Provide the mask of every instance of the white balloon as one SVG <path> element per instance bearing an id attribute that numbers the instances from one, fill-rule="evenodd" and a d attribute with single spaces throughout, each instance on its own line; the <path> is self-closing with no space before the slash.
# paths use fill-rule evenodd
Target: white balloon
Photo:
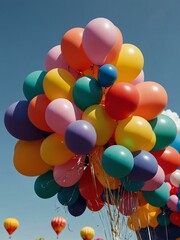
<path id="1" fill-rule="evenodd" d="M 170 176 L 170 181 L 175 187 L 179 187 L 180 183 L 180 170 L 177 170 L 173 172 Z"/>

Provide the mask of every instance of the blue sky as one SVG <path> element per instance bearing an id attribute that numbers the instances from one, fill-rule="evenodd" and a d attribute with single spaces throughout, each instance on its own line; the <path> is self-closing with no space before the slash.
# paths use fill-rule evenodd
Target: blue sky
<path id="1" fill-rule="evenodd" d="M 25 77 L 30 73 L 36 70 L 44 70 L 45 57 L 49 49 L 59 44 L 64 33 L 74 27 L 85 27 L 88 22 L 93 19 L 99 17 L 104 17 L 110 20 L 121 29 L 125 43 L 131 43 L 140 48 L 144 56 L 145 62 L 144 70 L 145 76 L 145 80 L 150 80 L 155 81 L 163 85 L 167 92 L 169 99 L 167 107 L 180 114 L 180 64 L 179 60 L 180 52 L 180 31 L 179 24 L 180 4 L 180 0 L 115 0 L 111 1 L 103 0 L 93 0 L 89 1 L 83 0 L 70 1 L 66 0 L 34 0 L 28 1 L 18 0 L 14 1 L 6 0 L 0 0 L 0 98 L 1 102 L 0 113 L 0 228 L 0 239 L 8 239 L 7 234 L 3 227 L 3 221 L 8 217 L 14 217 L 18 219 L 20 223 L 19 229 L 13 235 L 13 240 L 31 240 L 41 237 L 51 240 L 56 238 L 55 234 L 51 228 L 50 223 L 51 219 L 57 215 L 62 215 L 68 220 L 68 226 L 61 235 L 61 239 L 80 239 L 79 232 L 82 227 L 88 225 L 92 226 L 96 232 L 96 237 L 104 237 L 104 232 L 99 215 L 86 211 L 80 218 L 72 218 L 58 203 L 55 197 L 47 200 L 43 200 L 37 197 L 33 187 L 35 178 L 30 178 L 20 175 L 14 168 L 12 160 L 14 146 L 17 140 L 10 135 L 5 129 L 3 120 L 4 114 L 9 105 L 16 101 L 25 99 L 22 88 Z"/>

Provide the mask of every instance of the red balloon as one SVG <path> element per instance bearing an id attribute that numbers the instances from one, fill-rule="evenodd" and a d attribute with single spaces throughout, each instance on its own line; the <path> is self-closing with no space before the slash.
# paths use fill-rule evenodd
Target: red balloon
<path id="1" fill-rule="evenodd" d="M 97 211 L 101 210 L 105 203 L 101 198 L 97 198 L 92 200 L 87 200 L 86 204 L 88 209 L 92 211 Z"/>
<path id="2" fill-rule="evenodd" d="M 100 197 L 103 191 L 103 187 L 97 179 L 93 173 L 91 173 L 91 170 L 90 165 L 88 165 L 84 172 L 82 177 L 81 178 L 79 182 L 79 190 L 81 195 L 87 200 L 92 200 L 92 201 L 97 198 L 101 198 Z"/>
<path id="3" fill-rule="evenodd" d="M 170 215 L 170 219 L 171 223 L 173 223 L 175 225 L 179 226 L 180 224 L 180 213 L 178 212 L 172 212 Z"/>
<path id="4" fill-rule="evenodd" d="M 178 188 L 172 185 L 171 186 L 170 195 L 174 195 L 178 194 Z"/>
<path id="5" fill-rule="evenodd" d="M 139 93 L 136 87 L 136 86 L 133 85 L 129 83 L 124 82 L 120 82 L 115 84 L 110 87 L 106 95 L 105 102 L 105 106 L 108 113 L 113 119 L 121 120 L 126 118 L 130 116 L 136 109 L 138 107 L 139 99 Z"/>
<path id="6" fill-rule="evenodd" d="M 168 146 L 168 147 L 162 150 L 156 151 L 152 151 L 151 154 L 157 159 L 158 163 L 162 168 L 164 171 L 166 175 L 171 173 L 175 171 L 180 165 L 180 155 L 178 151 L 172 147 L 170 146 Z"/>
<path id="7" fill-rule="evenodd" d="M 63 231 L 66 226 L 67 222 L 66 221 L 63 217 L 59 216 L 55 217 L 54 217 L 51 222 L 51 225 L 54 231 L 56 232 L 57 236 L 57 238 L 59 234 Z"/>

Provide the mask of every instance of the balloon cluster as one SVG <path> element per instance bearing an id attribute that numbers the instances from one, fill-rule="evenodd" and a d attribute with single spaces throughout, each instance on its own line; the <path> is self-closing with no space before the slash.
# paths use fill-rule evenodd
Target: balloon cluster
<path id="1" fill-rule="evenodd" d="M 144 57 L 139 48 L 132 44 L 123 43 L 122 32 L 111 21 L 105 18 L 96 18 L 91 21 L 83 28 L 72 28 L 64 34 L 59 45 L 49 50 L 45 60 L 45 71 L 35 71 L 29 74 L 24 81 L 23 90 L 26 100 L 22 100 L 13 104 L 7 109 L 4 119 L 5 125 L 10 134 L 19 140 L 14 149 L 14 165 L 17 171 L 26 176 L 38 176 L 34 185 L 35 193 L 42 198 L 50 198 L 57 194 L 57 198 L 61 204 L 67 206 L 69 213 L 74 216 L 80 216 L 87 208 L 93 211 L 98 211 L 105 205 L 115 206 L 120 213 L 129 217 L 128 226 L 136 231 L 149 225 L 154 227 L 165 224 L 162 217 L 164 207 L 167 206 L 168 210 L 166 224 L 170 222 L 175 225 L 180 225 L 180 189 L 178 193 L 180 181 L 180 160 L 179 147 L 180 139 L 175 122 L 172 118 L 162 113 L 166 107 L 168 99 L 166 91 L 161 85 L 153 81 L 144 81 Z"/>

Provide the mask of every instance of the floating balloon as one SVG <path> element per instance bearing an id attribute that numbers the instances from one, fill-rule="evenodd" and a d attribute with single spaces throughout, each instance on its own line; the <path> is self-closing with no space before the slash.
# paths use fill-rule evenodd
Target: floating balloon
<path id="1" fill-rule="evenodd" d="M 180 170 L 178 170 L 174 171 L 173 173 L 171 173 L 170 177 L 170 181 L 174 186 L 178 188 L 180 184 Z"/>
<path id="2" fill-rule="evenodd" d="M 44 93 L 43 87 L 43 83 L 46 73 L 46 71 L 43 71 L 39 70 L 31 73 L 25 78 L 23 86 L 23 91 L 25 96 L 27 100 L 30 100 L 36 96 Z"/>
<path id="3" fill-rule="evenodd" d="M 53 131 L 61 135 L 64 135 L 67 127 L 71 122 L 81 119 L 81 113 L 79 109 L 77 108 L 75 104 L 71 103 L 68 99 L 62 98 L 57 98 L 49 103 L 46 109 L 45 114 L 45 118 L 48 125 Z"/>
<path id="4" fill-rule="evenodd" d="M 80 235 L 83 240 L 92 240 L 95 234 L 95 232 L 93 228 L 86 226 L 88 227 L 83 227 L 80 232 Z"/>
<path id="5" fill-rule="evenodd" d="M 174 140 L 170 145 L 171 146 L 174 148 L 180 153 L 180 134 L 177 134 Z"/>
<path id="6" fill-rule="evenodd" d="M 75 103 L 80 109 L 84 111 L 86 108 L 94 104 L 99 104 L 101 100 L 102 96 L 102 89 L 95 78 L 86 76 L 78 79 L 74 85 L 73 90 L 73 98 Z"/>
<path id="7" fill-rule="evenodd" d="M 58 217 L 54 217 L 51 222 L 51 225 L 53 229 L 56 233 L 57 235 L 57 239 L 59 235 L 62 231 L 63 231 L 67 224 L 66 220 L 64 220 L 66 219 L 60 216 L 56 216 Z"/>
<path id="8" fill-rule="evenodd" d="M 86 209 L 86 200 L 79 194 L 78 198 L 75 203 L 72 204 L 68 206 L 68 210 L 71 215 L 75 217 L 82 215 L 85 211 Z"/>
<path id="9" fill-rule="evenodd" d="M 168 202 L 167 203 L 168 208 L 172 211 L 175 212 L 177 212 L 178 208 L 177 210 L 178 197 L 175 195 L 171 195 L 169 198 Z"/>
<path id="10" fill-rule="evenodd" d="M 95 145 L 96 141 L 96 133 L 94 128 L 91 124 L 84 120 L 77 120 L 77 121 L 70 123 L 67 128 L 65 134 L 65 142 L 67 146 L 70 150 L 76 154 L 89 154 Z"/>
<path id="11" fill-rule="evenodd" d="M 9 238 L 11 238 L 11 236 L 16 230 L 19 226 L 19 221 L 15 218 L 8 218 L 4 220 L 4 227 L 5 229 L 8 233 L 9 234 Z"/>
<path id="12" fill-rule="evenodd" d="M 108 55 L 115 44 L 116 42 L 117 36 L 117 32 L 116 28 L 112 22 L 105 18 L 98 18 L 91 20 L 86 26 L 83 33 L 83 38 L 82 43 L 84 50 L 89 58 L 93 63 L 97 65 L 101 65 L 105 62 Z"/>
<path id="13" fill-rule="evenodd" d="M 98 83 L 103 87 L 108 87 L 112 85 L 115 81 L 118 75 L 118 73 L 116 69 L 113 65 L 109 64 L 105 64 L 103 65 L 99 68 L 98 75 Z"/>
<path id="14" fill-rule="evenodd" d="M 61 187 L 59 191 L 58 192 L 57 196 L 58 200 L 61 204 L 65 206 L 69 206 L 73 204 L 77 201 L 78 198 L 80 193 L 79 192 L 78 184 L 76 184 L 70 187 Z"/>
<path id="15" fill-rule="evenodd" d="M 106 95 L 105 102 L 105 106 L 107 111 L 111 118 L 118 120 L 124 119 L 130 116 L 136 109 L 138 105 L 139 101 L 139 94 L 135 86 L 129 83 L 118 83 L 111 86 Z"/>
<path id="16" fill-rule="evenodd" d="M 92 200 L 91 198 L 91 200 L 87 199 L 87 203 L 86 201 L 87 207 L 88 209 L 94 212 L 99 211 L 102 209 L 105 203 L 102 199 L 103 198 L 96 197 L 96 198 Z"/>
<path id="17" fill-rule="evenodd" d="M 130 192 L 136 192 L 138 191 L 144 186 L 145 182 L 143 181 L 135 180 L 129 177 L 129 174 L 127 177 L 121 178 L 120 179 L 122 185 L 125 189 L 126 190 Z"/>

